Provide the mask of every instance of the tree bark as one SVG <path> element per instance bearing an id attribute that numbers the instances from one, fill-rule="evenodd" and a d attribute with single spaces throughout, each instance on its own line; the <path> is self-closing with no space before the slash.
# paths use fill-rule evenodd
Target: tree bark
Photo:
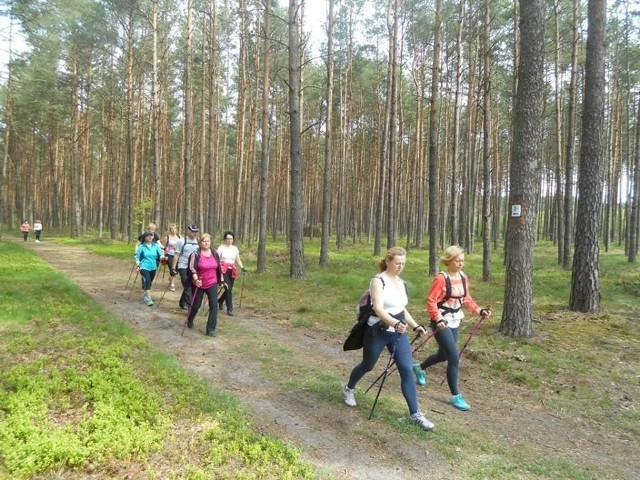
<path id="1" fill-rule="evenodd" d="M 257 271 L 261 273 L 265 271 L 267 263 L 266 244 L 268 203 L 268 190 L 270 151 L 271 124 L 270 119 L 270 104 L 269 99 L 270 79 L 271 57 L 270 51 L 271 29 L 271 4 L 272 0 L 264 0 L 265 9 L 264 28 L 264 41 L 263 45 L 264 53 L 262 96 L 261 139 L 262 147 L 260 167 L 259 218 L 257 264 Z"/>
<path id="2" fill-rule="evenodd" d="M 588 30 L 586 51 L 585 82 L 582 123 L 582 143 L 578 179 L 578 201 L 576 223 L 575 251 L 572 272 L 572 282 L 569 306 L 572 311 L 589 312 L 598 312 L 600 307 L 599 260 L 599 249 L 600 217 L 602 204 L 603 146 L 605 83 L 606 0 L 588 0 Z"/>
<path id="3" fill-rule="evenodd" d="M 332 188 L 331 188 L 333 144 L 333 94 L 334 72 L 333 46 L 334 12 L 334 0 L 328 0 L 327 37 L 327 57 L 326 64 L 327 70 L 326 93 L 325 147 L 324 152 L 323 192 L 322 209 L 321 243 L 319 264 L 325 267 L 328 263 L 328 251 L 330 231 L 331 209 L 331 198 Z"/>
<path id="4" fill-rule="evenodd" d="M 491 173 L 492 148 L 491 135 L 491 66 L 490 23 L 491 18 L 490 1 L 486 1 L 484 6 L 483 53 L 483 173 L 482 210 L 483 265 L 483 272 L 482 277 L 483 281 L 488 281 L 491 277 Z"/>
<path id="5" fill-rule="evenodd" d="M 638 237 L 637 233 L 640 214 L 640 209 L 638 204 L 640 201 L 640 128 L 636 128 L 635 139 L 635 152 L 633 162 L 633 170 L 634 172 L 632 184 L 632 194 L 630 199 L 631 205 L 629 224 L 628 261 L 631 263 L 635 263 L 637 259 L 638 247 Z M 637 120 L 636 125 L 640 126 L 640 98 L 637 105 Z"/>
<path id="6" fill-rule="evenodd" d="M 388 152 L 387 165 L 388 171 L 386 216 L 387 220 L 387 249 L 396 245 L 396 224 L 397 220 L 394 210 L 396 206 L 396 151 L 398 99 L 397 96 L 398 85 L 397 58 L 399 26 L 399 9 L 398 0 L 392 0 L 391 17 L 387 19 L 390 24 L 390 33 L 391 37 L 389 57 L 390 75 L 390 89 L 388 93 L 390 99 L 388 117 L 388 122 L 389 128 L 387 129 L 388 141 Z"/>
<path id="7" fill-rule="evenodd" d="M 512 161 L 510 177 L 511 190 L 509 197 L 510 214 L 507 225 L 505 258 L 506 266 L 504 306 L 500 329 L 504 334 L 514 337 L 529 337 L 532 333 L 533 311 L 532 307 L 533 293 L 532 283 L 533 269 L 533 252 L 537 211 L 536 199 L 537 193 L 537 167 L 540 156 L 544 78 L 544 27 L 545 11 L 544 0 L 520 0 L 520 16 L 521 49 L 518 70 L 518 88 L 515 101 L 514 156 Z"/>
<path id="8" fill-rule="evenodd" d="M 153 217 L 161 226 L 163 223 L 163 206 L 161 201 L 162 187 L 162 177 L 161 154 L 159 134 L 160 102 L 158 75 L 158 0 L 152 0 L 152 34 L 153 38 L 152 83 L 152 119 L 153 159 L 154 189 L 153 187 L 154 199 L 154 212 Z"/>
<path id="9" fill-rule="evenodd" d="M 300 80 L 301 67 L 300 60 L 300 0 L 289 0 L 288 18 L 289 22 L 289 115 L 290 149 L 290 225 L 289 229 L 290 257 L 290 276 L 294 279 L 303 279 L 305 275 L 303 235 L 303 197 L 301 143 Z"/>
<path id="10" fill-rule="evenodd" d="M 440 78 L 441 26 L 442 0 L 437 0 L 435 6 L 433 59 L 431 81 L 431 91 L 429 119 L 428 175 L 429 193 L 429 204 L 428 208 L 429 216 L 428 222 L 429 242 L 429 276 L 435 275 L 438 267 L 438 230 L 439 192 L 438 188 L 439 182 L 439 153 L 438 148 L 439 118 L 439 86 Z"/>
<path id="11" fill-rule="evenodd" d="M 192 43 L 193 23 L 193 0 L 188 0 L 187 7 L 186 53 L 186 58 L 184 74 L 184 101 L 185 99 L 184 116 L 185 120 L 184 127 L 184 174 L 184 218 L 187 223 L 195 223 L 192 208 L 192 199 L 194 191 L 193 187 L 192 168 L 192 150 L 193 120 L 194 116 L 193 107 L 192 75 L 193 63 L 193 47 Z"/>

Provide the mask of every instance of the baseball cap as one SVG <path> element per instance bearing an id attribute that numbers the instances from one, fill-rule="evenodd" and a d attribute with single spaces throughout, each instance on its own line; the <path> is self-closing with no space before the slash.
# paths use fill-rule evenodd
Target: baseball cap
<path id="1" fill-rule="evenodd" d="M 142 237 L 145 237 L 150 235 L 153 236 L 154 234 L 154 232 L 147 230 L 143 232 Z"/>
<path id="2" fill-rule="evenodd" d="M 194 224 L 191 224 L 187 226 L 187 229 L 192 232 L 199 232 L 199 228 Z"/>

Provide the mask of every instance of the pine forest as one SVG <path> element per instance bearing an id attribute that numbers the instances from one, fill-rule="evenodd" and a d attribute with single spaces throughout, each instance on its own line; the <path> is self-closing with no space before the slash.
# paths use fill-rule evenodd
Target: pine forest
<path id="1" fill-rule="evenodd" d="M 637 254 L 639 221 L 637 199 L 640 176 L 640 8 L 636 2 L 593 0 L 279 0 L 3 0 L 1 37 L 4 62 L 0 79 L 0 226 L 15 230 L 22 220 L 41 218 L 47 227 L 78 236 L 93 231 L 106 238 L 134 241 L 145 224 L 153 220 L 162 231 L 172 221 L 182 226 L 192 222 L 214 234 L 231 227 L 240 241 L 266 243 L 270 237 L 284 236 L 300 250 L 303 238 L 322 238 L 324 262 L 327 250 L 350 243 L 370 243 L 377 254 L 386 245 L 426 246 L 435 260 L 438 248 L 457 243 L 472 251 L 477 241 L 487 249 L 517 245 L 520 229 L 533 241 L 544 237 L 558 244 L 558 262 L 570 268 L 576 240 L 592 237 L 605 248 L 622 243 L 632 262 Z"/>

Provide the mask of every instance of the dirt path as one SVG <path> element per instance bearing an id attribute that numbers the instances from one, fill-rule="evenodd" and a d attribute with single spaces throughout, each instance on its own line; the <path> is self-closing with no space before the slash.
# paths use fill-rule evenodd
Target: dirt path
<path id="1" fill-rule="evenodd" d="M 472 412 L 458 412 L 442 404 L 446 399 L 443 388 L 431 393 L 427 402 L 421 390 L 421 402 L 427 414 L 437 425 L 435 432 L 401 435 L 381 421 L 367 421 L 367 412 L 360 408 L 348 409 L 342 405 L 340 392 L 336 391 L 334 401 L 327 401 L 310 392 L 286 390 L 263 376 L 260 355 L 248 355 L 242 351 L 240 339 L 224 331 L 229 322 L 263 336 L 273 343 L 295 351 L 313 364 L 319 361 L 348 375 L 356 357 L 344 354 L 335 339 L 327 339 L 301 328 L 293 328 L 275 318 L 262 318 L 253 314 L 246 296 L 242 309 L 236 311 L 234 317 L 219 315 L 219 335 L 213 340 L 203 335 L 204 317 L 199 316 L 194 329 L 185 331 L 183 336 L 184 311 L 177 308 L 178 292 L 168 292 L 159 307 L 148 307 L 143 304 L 137 286 L 129 300 L 125 284 L 132 263 L 111 259 L 76 248 L 44 243 L 28 245 L 77 284 L 108 311 L 120 317 L 148 340 L 154 347 L 174 355 L 185 367 L 237 396 L 260 431 L 282 437 L 303 451 L 304 458 L 336 479 L 386 480 L 463 478 L 456 467 L 437 455 L 430 438 L 452 421 L 463 421 L 469 428 L 502 438 L 505 445 L 516 448 L 522 441 L 536 446 L 540 454 L 568 457 L 579 465 L 592 467 L 597 473 L 594 477 L 621 480 L 640 478 L 639 442 L 629 442 L 604 430 L 603 426 L 583 419 L 570 417 L 561 411 L 551 412 L 543 405 L 528 401 L 527 390 L 512 389 L 508 395 L 496 394 L 502 388 L 491 380 L 465 375 L 465 391 L 473 392 L 473 398 L 492 400 L 475 402 Z M 153 295 L 157 302 L 162 292 L 160 280 Z M 363 387 L 371 382 L 373 378 L 365 377 Z M 406 415 L 405 411 L 398 411 L 398 417 Z"/>

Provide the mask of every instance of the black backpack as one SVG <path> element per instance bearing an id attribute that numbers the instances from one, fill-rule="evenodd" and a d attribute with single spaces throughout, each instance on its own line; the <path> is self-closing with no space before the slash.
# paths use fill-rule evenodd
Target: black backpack
<path id="1" fill-rule="evenodd" d="M 356 350 L 362 348 L 365 334 L 369 326 L 368 323 L 369 317 L 374 313 L 373 310 L 370 288 L 368 288 L 362 295 L 356 309 L 356 321 L 343 345 L 343 351 Z M 384 281 L 380 275 L 373 277 L 381 279 L 383 290 L 385 285 Z M 407 286 L 406 282 L 403 281 L 407 295 L 408 296 Z M 379 323 L 386 328 L 380 319 Z M 375 324 L 372 328 L 376 328 Z"/>

